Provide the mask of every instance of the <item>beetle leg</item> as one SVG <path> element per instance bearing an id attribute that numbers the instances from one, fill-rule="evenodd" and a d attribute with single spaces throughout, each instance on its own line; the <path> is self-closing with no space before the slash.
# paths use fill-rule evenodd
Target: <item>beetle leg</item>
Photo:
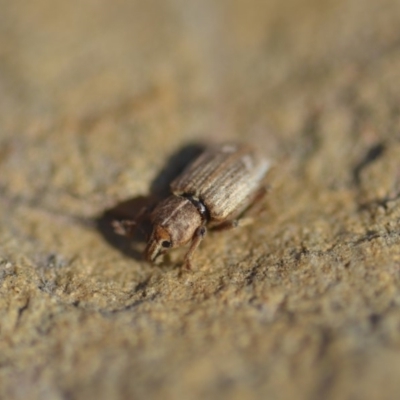
<path id="1" fill-rule="evenodd" d="M 243 227 L 252 224 L 265 208 L 265 204 L 262 201 L 266 195 L 270 190 L 270 185 L 266 186 L 263 186 L 253 195 L 249 201 L 249 205 L 239 216 L 236 223 L 233 227 L 238 227 L 236 226 Z"/>
<path id="2" fill-rule="evenodd" d="M 238 227 L 240 220 L 236 219 L 232 219 L 234 220 L 228 220 L 223 222 L 218 225 L 214 226 L 212 229 L 216 231 L 220 231 L 229 230 Z"/>
<path id="3" fill-rule="evenodd" d="M 238 227 L 240 228 L 253 224 L 255 220 L 255 218 L 248 216 L 250 217 L 245 217 L 238 219 L 231 220 L 225 221 L 219 225 L 213 227 L 213 230 L 217 231 L 221 231 L 233 229 Z"/>
<path id="4" fill-rule="evenodd" d="M 138 214 L 134 219 L 130 219 L 116 220 L 112 221 L 112 225 L 116 234 L 124 236 L 131 238 L 133 237 L 136 229 L 140 224 L 143 220 L 145 216 L 148 211 L 148 207 L 142 207 Z"/>
<path id="5" fill-rule="evenodd" d="M 185 256 L 184 260 L 184 264 L 187 270 L 191 270 L 191 259 L 195 251 L 204 237 L 206 233 L 206 228 L 203 224 L 203 226 L 201 226 L 196 230 L 194 235 L 189 249 Z"/>
<path id="6" fill-rule="evenodd" d="M 264 186 L 259 189 L 255 194 L 253 198 L 250 203 L 250 205 L 244 212 L 244 214 L 249 214 L 253 216 L 257 215 L 263 210 L 264 206 L 262 202 L 263 199 L 270 190 L 270 186 L 268 185 L 269 186 Z M 245 223 L 246 226 L 249 223 Z M 248 218 L 244 218 L 242 219 L 246 219 Z M 240 225 L 242 225 L 241 222 Z"/>
<path id="7" fill-rule="evenodd" d="M 114 232 L 118 235 L 129 237 L 132 237 L 135 230 L 136 225 L 137 227 L 137 222 L 134 220 L 115 220 L 113 221 L 112 222 L 112 226 L 114 230 Z"/>

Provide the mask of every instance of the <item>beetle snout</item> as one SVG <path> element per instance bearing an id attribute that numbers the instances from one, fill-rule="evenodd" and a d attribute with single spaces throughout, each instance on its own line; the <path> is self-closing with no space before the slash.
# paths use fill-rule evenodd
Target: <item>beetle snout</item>
<path id="1" fill-rule="evenodd" d="M 161 250 L 159 245 L 158 242 L 158 241 L 150 239 L 145 250 L 145 256 L 147 261 L 153 263 L 161 253 L 160 250 Z"/>

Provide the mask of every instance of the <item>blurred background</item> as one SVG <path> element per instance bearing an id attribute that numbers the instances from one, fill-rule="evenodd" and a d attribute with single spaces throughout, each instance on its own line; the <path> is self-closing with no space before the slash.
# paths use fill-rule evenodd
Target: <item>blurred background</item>
<path id="1" fill-rule="evenodd" d="M 4 298 L 0 302 L 0 398 L 146 398 L 393 399 L 398 395 L 399 294 L 397 246 L 400 138 L 400 2 L 391 0 L 190 0 L 99 0 L 49 1 L 0 0 L 0 287 Z M 252 143 L 277 163 L 277 172 L 267 214 L 247 232 L 215 236 L 199 252 L 199 268 L 190 278 L 179 273 L 179 255 L 172 259 L 172 265 L 154 268 L 108 245 L 92 221 L 116 203 L 148 193 L 154 180 L 172 156 L 185 145 L 223 140 L 243 140 Z"/>
<path id="2" fill-rule="evenodd" d="M 59 152 L 67 146 L 69 157 L 80 158 L 84 153 L 86 168 L 102 169 L 101 177 L 84 176 L 88 179 L 103 180 L 102 190 L 112 186 L 116 176 L 131 166 L 140 170 L 137 152 L 145 151 L 147 163 L 144 182 L 161 167 L 165 154 L 170 154 L 184 142 L 242 138 L 257 142 L 273 159 L 283 154 L 304 152 L 318 134 L 333 150 L 332 161 L 339 156 L 346 163 L 356 163 L 351 154 L 357 145 L 369 146 L 395 134 L 398 129 L 398 91 L 396 86 L 399 42 L 397 1 L 315 1 L 311 0 L 265 1 L 206 1 L 152 0 L 144 2 L 119 0 L 111 4 L 105 1 L 56 2 L 39 0 L 31 4 L 21 1 L 3 3 L 0 18 L 0 108 L 2 149 L 18 147 L 28 167 L 22 178 L 43 188 L 54 178 L 47 177 L 42 183 L 40 178 L 66 160 Z M 77 182 L 80 178 L 57 167 L 59 177 L 52 182 L 52 187 L 71 185 L 82 194 L 89 194 L 81 187 L 102 183 Z M 322 119 L 333 119 L 317 134 L 313 134 L 313 127 Z M 11 182 L 19 172 L 12 167 L 6 170 Z M 128 160 L 120 154 L 122 149 L 131 150 L 132 157 Z M 2 186 L 10 184 L 3 174 Z"/>

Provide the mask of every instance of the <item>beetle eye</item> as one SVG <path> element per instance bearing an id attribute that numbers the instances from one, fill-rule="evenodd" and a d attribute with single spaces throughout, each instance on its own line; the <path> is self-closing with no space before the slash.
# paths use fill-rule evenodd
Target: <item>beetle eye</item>
<path id="1" fill-rule="evenodd" d="M 162 247 L 167 248 L 171 247 L 171 242 L 169 241 L 164 241 L 161 243 Z"/>

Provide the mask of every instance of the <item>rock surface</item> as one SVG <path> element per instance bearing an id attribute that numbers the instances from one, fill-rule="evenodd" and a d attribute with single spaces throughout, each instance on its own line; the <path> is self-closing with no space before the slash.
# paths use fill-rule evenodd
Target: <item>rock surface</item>
<path id="1" fill-rule="evenodd" d="M 400 392 L 400 99 L 400 3 L 392 0 L 310 0 L 128 1 L 15 1 L 1 3 L 0 27 L 0 399 L 298 399 L 397 399 Z M 191 145 L 229 139 L 253 142 L 275 161 L 270 192 L 256 224 L 231 231 L 210 233 L 194 257 L 196 268 L 188 273 L 180 268 L 183 251 L 177 250 L 162 265 L 150 266 L 138 255 L 144 245 L 114 237 L 106 211 L 164 188 L 169 178 L 190 156 Z"/>

